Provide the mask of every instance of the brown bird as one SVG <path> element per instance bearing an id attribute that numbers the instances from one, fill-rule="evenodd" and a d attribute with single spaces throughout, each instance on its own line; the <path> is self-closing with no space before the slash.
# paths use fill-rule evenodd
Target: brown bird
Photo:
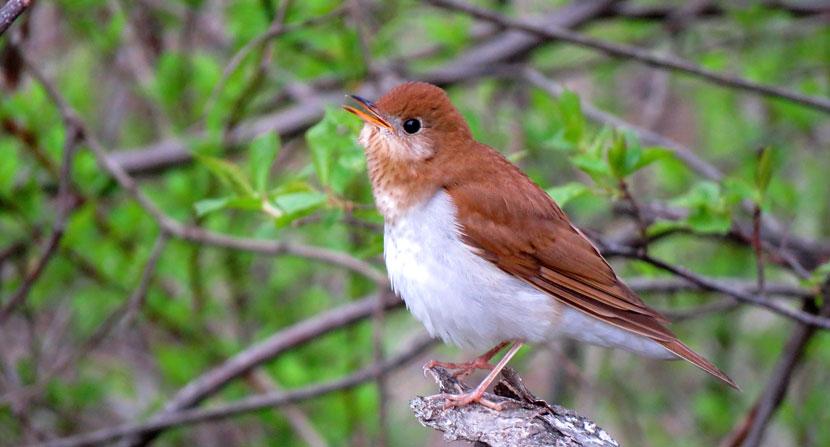
<path id="1" fill-rule="evenodd" d="M 649 307 L 618 277 L 590 240 L 574 225 L 551 197 L 494 149 L 475 140 L 467 124 L 443 90 L 431 84 L 414 82 L 396 86 L 375 103 L 355 95 L 356 106 L 343 106 L 365 122 L 359 140 L 365 149 L 375 202 L 384 219 L 384 254 L 391 285 L 432 335 L 459 346 L 480 349 L 496 346 L 472 361 L 457 364 L 431 361 L 465 375 L 477 368 L 492 370 L 480 385 L 469 393 L 448 397 L 448 405 L 460 406 L 476 401 L 496 409 L 500 406 L 482 399 L 483 393 L 523 343 L 541 343 L 561 335 L 592 344 L 627 350 L 650 358 L 684 359 L 737 389 L 736 384 L 713 364 L 687 347 L 666 327 L 667 319 Z M 494 367 L 488 361 L 511 342 L 511 348 Z"/>

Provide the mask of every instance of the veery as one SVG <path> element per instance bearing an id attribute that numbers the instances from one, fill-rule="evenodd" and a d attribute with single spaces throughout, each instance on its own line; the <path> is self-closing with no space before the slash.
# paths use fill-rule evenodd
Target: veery
<path id="1" fill-rule="evenodd" d="M 686 360 L 737 389 L 735 383 L 717 367 L 685 345 L 666 327 L 667 319 L 649 307 L 618 277 L 594 245 L 570 221 L 553 199 L 497 151 L 475 140 L 466 122 L 441 88 L 426 83 L 412 82 L 395 87 L 374 103 L 354 95 L 358 107 L 343 106 L 366 122 L 358 140 L 364 145 L 375 203 L 384 218 L 384 256 L 392 287 L 432 335 L 462 347 L 480 349 L 496 346 L 475 360 L 463 363 L 430 362 L 467 374 L 475 368 L 491 369 L 490 373 L 473 392 L 449 397 L 447 404 L 459 406 L 476 401 L 498 409 L 497 405 L 482 399 L 483 393 L 523 343 L 539 343 L 561 336 L 607 347 L 619 348 L 652 358 Z M 509 343 L 512 347 L 494 367 L 488 361 Z"/>

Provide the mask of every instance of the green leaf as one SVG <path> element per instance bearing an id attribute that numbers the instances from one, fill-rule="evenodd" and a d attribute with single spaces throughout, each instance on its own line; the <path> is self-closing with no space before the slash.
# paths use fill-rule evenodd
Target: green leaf
<path id="1" fill-rule="evenodd" d="M 320 182 L 338 193 L 343 194 L 346 188 L 356 176 L 362 174 L 365 161 L 362 150 L 357 143 L 357 136 L 361 123 L 358 119 L 345 112 L 329 108 L 320 122 L 310 128 L 306 134 L 306 139 L 309 146 L 315 171 Z"/>
<path id="2" fill-rule="evenodd" d="M 17 173 L 21 171 L 19 168 L 20 161 L 16 145 L 9 140 L 4 139 L 0 141 L 0 151 L 3 155 L 3 161 L 0 165 L 0 196 L 10 196 L 14 186 Z"/>
<path id="3" fill-rule="evenodd" d="M 814 287 L 818 288 L 826 281 L 830 278 L 830 261 L 826 261 L 814 269 L 811 273 L 810 277 L 804 281 L 804 286 Z"/>
<path id="4" fill-rule="evenodd" d="M 596 183 L 604 183 L 612 174 L 607 161 L 587 153 L 583 153 L 571 157 L 570 159 L 573 164 L 578 168 L 589 175 Z"/>
<path id="5" fill-rule="evenodd" d="M 279 196 L 274 199 L 275 204 L 283 211 L 287 214 L 295 213 L 316 208 L 325 203 L 327 198 L 326 195 L 317 191 L 307 191 L 303 192 L 296 192 L 284 194 Z"/>
<path id="6" fill-rule="evenodd" d="M 546 192 L 562 207 L 572 200 L 583 195 L 590 193 L 590 189 L 582 183 L 576 182 L 569 182 L 569 183 L 559 186 L 547 189 Z"/>
<path id="7" fill-rule="evenodd" d="M 254 139 L 250 145 L 249 154 L 249 168 L 250 176 L 253 180 L 253 186 L 260 194 L 264 194 L 268 188 L 268 176 L 271 168 L 276 159 L 280 149 L 280 142 L 279 135 L 273 132 L 269 132 Z"/>
<path id="8" fill-rule="evenodd" d="M 305 216 L 322 207 L 326 203 L 327 199 L 326 195 L 317 191 L 300 191 L 286 193 L 275 197 L 274 203 L 284 214 L 275 220 L 278 227 L 283 226 L 297 219 Z"/>
<path id="9" fill-rule="evenodd" d="M 759 193 L 759 201 L 762 200 L 766 193 L 772 176 L 773 164 L 772 149 L 769 147 L 764 147 L 759 154 L 755 172 L 755 185 Z"/>
<path id="10" fill-rule="evenodd" d="M 259 211 L 262 206 L 262 199 L 254 196 L 241 197 L 239 196 L 231 196 L 227 197 L 202 199 L 193 205 L 197 215 L 202 216 L 220 210 L 227 208 L 239 209 L 251 211 Z"/>
<path id="11" fill-rule="evenodd" d="M 250 181 L 238 166 L 230 162 L 223 159 L 206 155 L 196 154 L 197 160 L 210 170 L 223 184 L 232 189 L 239 195 L 248 196 L 255 196 L 256 192 L 252 186 Z"/>
<path id="12" fill-rule="evenodd" d="M 642 148 L 642 150 L 639 159 L 632 165 L 632 172 L 635 172 L 657 161 L 672 157 L 674 156 L 673 152 L 666 148 L 657 146 L 656 146 Z"/>
<path id="13" fill-rule="evenodd" d="M 715 183 L 707 181 L 697 183 L 686 195 L 675 199 L 671 203 L 687 208 L 689 213 L 684 222 L 692 230 L 702 233 L 722 234 L 728 231 L 731 226 L 731 209 L 719 186 Z"/>
<path id="14" fill-rule="evenodd" d="M 619 133 L 615 133 L 610 146 L 607 152 L 607 156 L 608 164 L 614 177 L 621 179 L 625 177 L 629 174 L 628 167 L 629 162 L 627 159 L 634 155 L 629 154 L 628 146 L 625 140 Z"/>
<path id="15" fill-rule="evenodd" d="M 586 121 L 581 108 L 580 98 L 577 94 L 571 91 L 565 91 L 559 97 L 557 102 L 559 106 L 559 110 L 564 124 L 565 132 L 564 137 L 571 143 L 575 145 L 579 144 L 582 140 L 585 133 Z"/>
<path id="16" fill-rule="evenodd" d="M 212 212 L 220 210 L 225 208 L 228 204 L 231 198 L 229 197 L 225 197 L 221 198 L 210 198 L 201 200 L 197 202 L 193 205 L 196 212 L 198 216 L 203 216 Z"/>

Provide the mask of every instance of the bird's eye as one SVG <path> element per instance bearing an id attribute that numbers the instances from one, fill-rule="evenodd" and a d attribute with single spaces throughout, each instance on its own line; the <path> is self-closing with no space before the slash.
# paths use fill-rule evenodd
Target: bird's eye
<path id="1" fill-rule="evenodd" d="M 417 119 L 406 119 L 403 124 L 403 129 L 409 134 L 413 134 L 417 132 L 421 129 L 421 122 Z"/>

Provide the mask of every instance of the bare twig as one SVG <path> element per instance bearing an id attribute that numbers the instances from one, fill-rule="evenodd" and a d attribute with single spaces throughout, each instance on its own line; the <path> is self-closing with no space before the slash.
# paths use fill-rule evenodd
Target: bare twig
<path id="1" fill-rule="evenodd" d="M 462 12 L 473 17 L 506 27 L 520 30 L 550 39 L 555 39 L 588 48 L 600 51 L 610 56 L 632 60 L 656 67 L 680 72 L 712 82 L 719 85 L 761 95 L 785 100 L 821 111 L 830 113 L 830 99 L 811 96 L 780 87 L 761 84 L 735 76 L 722 74 L 709 70 L 678 57 L 661 56 L 641 48 L 604 41 L 562 28 L 539 25 L 526 20 L 512 19 L 489 10 L 453 0 L 428 0 L 432 4 L 447 9 Z"/>
<path id="2" fill-rule="evenodd" d="M 731 311 L 740 307 L 740 303 L 736 300 L 732 298 L 726 298 L 708 303 L 689 309 L 681 309 L 661 310 L 660 313 L 674 322 L 686 321 L 699 318 L 713 314 L 722 314 Z"/>
<path id="3" fill-rule="evenodd" d="M 714 291 L 728 295 L 743 303 L 750 304 L 765 308 L 773 312 L 804 324 L 830 330 L 830 318 L 823 317 L 790 308 L 756 294 L 746 292 L 742 290 L 719 283 L 680 267 L 655 258 L 649 255 L 640 253 L 635 249 L 612 244 L 606 241 L 599 241 L 595 240 L 602 248 L 603 255 L 610 257 L 616 256 L 640 260 L 659 268 L 676 276 L 685 279 L 705 290 Z"/>
<path id="4" fill-rule="evenodd" d="M 433 376 L 440 388 L 440 394 L 413 399 L 410 404 L 416 418 L 424 425 L 443 432 L 448 440 L 465 440 L 493 447 L 537 447 L 545 446 L 568 447 L 611 447 L 620 446 L 610 435 L 591 421 L 565 408 L 550 405 L 532 395 L 515 373 L 508 367 L 503 372 L 503 377 L 494 390 L 495 394 L 485 393 L 486 399 L 504 406 L 501 411 L 494 411 L 479 404 L 446 408 L 446 395 L 467 391 L 467 387 L 442 368 L 435 367 L 427 370 Z"/>
<path id="5" fill-rule="evenodd" d="M 640 238 L 637 242 L 637 249 L 642 251 L 643 253 L 647 253 L 649 240 L 648 235 L 648 222 L 644 218 L 637 200 L 634 197 L 631 193 L 628 183 L 625 179 L 619 179 L 619 188 L 624 198 L 630 205 L 632 209 L 639 233 Z"/>
<path id="6" fill-rule="evenodd" d="M 666 294 L 687 291 L 701 291 L 701 287 L 682 278 L 676 277 L 635 277 L 626 279 L 625 283 L 639 294 L 650 293 L 661 293 Z M 814 298 L 816 291 L 786 283 L 774 282 L 766 285 L 767 295 L 803 299 L 810 299 Z M 751 294 L 758 294 L 758 287 L 756 281 L 736 279 L 717 278 L 707 278 L 711 282 L 717 284 L 721 287 L 738 289 Z"/>
<path id="7" fill-rule="evenodd" d="M 754 250 L 756 265 L 756 277 L 758 288 L 757 294 L 762 297 L 765 296 L 765 276 L 763 255 L 762 230 L 761 220 L 762 212 L 760 204 L 755 204 L 752 216 L 753 231 L 752 236 L 752 245 Z"/>
<path id="8" fill-rule="evenodd" d="M 783 401 L 791 383 L 792 376 L 802 359 L 808 343 L 816 333 L 816 327 L 802 324 L 795 327 L 783 349 L 764 390 L 753 407 L 748 420 L 746 436 L 742 443 L 734 443 L 746 447 L 756 447 L 760 445 L 767 427 L 777 409 Z M 823 317 L 830 316 L 830 279 L 828 279 L 823 286 L 821 298 L 822 302 L 819 310 L 813 302 L 805 303 L 805 310 Z"/>
<path id="9" fill-rule="evenodd" d="M 288 350 L 329 332 L 371 317 L 375 311 L 377 303 L 375 296 L 371 296 L 331 310 L 305 320 L 278 332 L 242 351 L 215 368 L 204 373 L 179 390 L 168 402 L 163 409 L 156 417 L 193 407 L 209 396 L 216 393 L 231 381 L 249 372 L 254 368 Z M 386 309 L 400 307 L 403 303 L 388 291 L 383 293 Z M 130 445 L 143 444 L 157 435 L 157 433 L 148 433 L 140 440 L 136 440 Z"/>
<path id="10" fill-rule="evenodd" d="M 71 190 L 71 177 L 72 163 L 77 146 L 82 136 L 82 129 L 73 118 L 68 116 L 65 120 L 66 126 L 66 135 L 64 144 L 62 164 L 59 179 L 58 193 L 56 198 L 57 206 L 57 211 L 51 234 L 44 245 L 43 251 L 32 269 L 26 276 L 20 286 L 9 299 L 5 302 L 0 310 L 0 324 L 6 321 L 13 311 L 24 302 L 31 288 L 37 280 L 56 253 L 64 233 L 70 212 L 78 204 Z"/>
<path id="11" fill-rule="evenodd" d="M 310 447 L 326 447 L 328 444 L 322 435 L 316 430 L 307 414 L 298 406 L 294 404 L 286 404 L 281 407 L 281 412 L 288 422 L 304 443 Z M 267 372 L 261 368 L 255 370 L 248 374 L 246 378 L 248 383 L 263 395 L 283 391 L 279 385 L 269 376 Z"/>
<path id="12" fill-rule="evenodd" d="M 0 35 L 1 37 L 4 33 L 12 24 L 31 4 L 33 0 L 8 0 L 0 9 Z"/>
<path id="13" fill-rule="evenodd" d="M 672 4 L 653 4 L 645 5 L 632 2 L 619 2 L 600 18 L 619 18 L 643 20 L 665 20 L 674 14 L 677 10 L 677 6 Z M 830 13 L 830 5 L 825 1 L 802 1 L 794 2 L 775 0 L 757 1 L 757 5 L 786 12 L 795 17 L 806 17 L 818 15 L 825 15 Z M 697 16 L 703 18 L 723 16 L 730 10 L 714 1 L 706 1 L 696 12 Z"/>
<path id="14" fill-rule="evenodd" d="M 124 314 L 121 320 L 122 327 L 127 328 L 136 317 L 146 299 L 146 296 L 159 259 L 165 248 L 168 238 L 166 234 L 162 231 L 157 237 L 147 261 L 142 272 L 139 282 L 137 286 L 125 304 Z"/>
<path id="15" fill-rule="evenodd" d="M 386 375 L 407 364 L 425 352 L 436 342 L 431 339 L 422 336 L 401 353 L 380 364 L 374 364 L 343 378 L 290 391 L 271 393 L 249 397 L 236 402 L 202 410 L 187 410 L 168 413 L 144 423 L 122 425 L 76 436 L 51 441 L 40 445 L 42 447 L 67 447 L 90 446 L 109 443 L 115 440 L 131 436 L 154 433 L 168 428 L 213 421 L 251 412 L 278 407 L 307 400 L 327 394 L 352 388 L 372 380 L 379 375 Z"/>

